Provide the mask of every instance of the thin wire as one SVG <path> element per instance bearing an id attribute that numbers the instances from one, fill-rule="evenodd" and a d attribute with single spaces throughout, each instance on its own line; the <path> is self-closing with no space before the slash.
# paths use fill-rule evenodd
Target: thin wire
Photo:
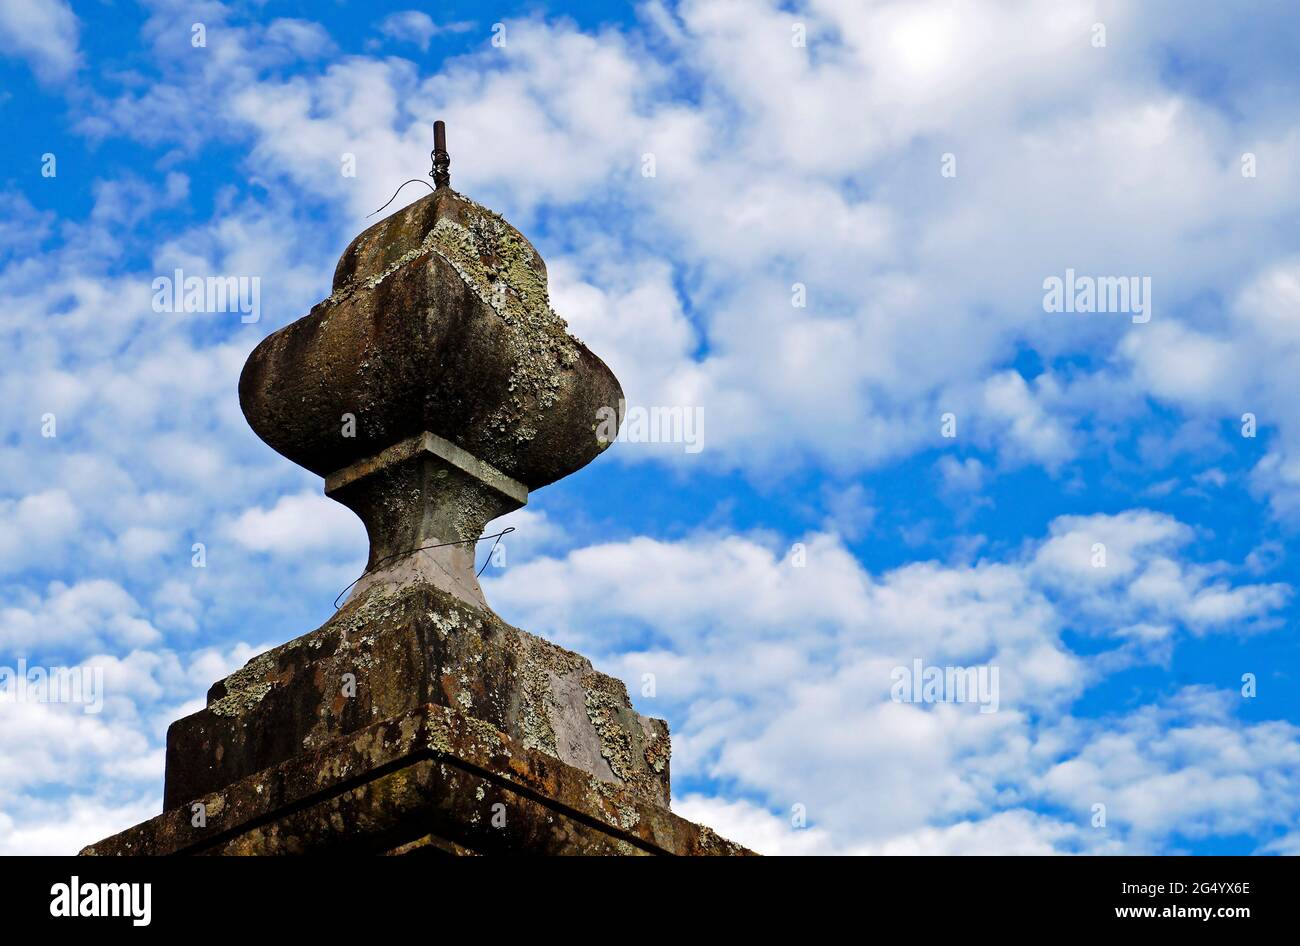
<path id="1" fill-rule="evenodd" d="M 491 538 L 496 539 L 492 548 L 493 552 L 501 538 L 515 531 L 516 527 L 510 526 L 496 534 L 481 536 L 477 538 L 429 545 L 393 554 L 380 559 L 370 568 L 341 591 L 334 601 L 334 607 L 338 611 L 340 599 L 362 579 L 380 566 L 391 560 L 418 553 L 426 550 L 457 545 L 475 543 Z M 491 556 L 491 550 L 488 558 L 476 574 L 476 578 L 480 576 L 486 568 Z"/>
<path id="2" fill-rule="evenodd" d="M 419 179 L 411 179 L 400 185 L 391 198 L 381 208 L 365 216 L 369 217 L 379 213 L 392 203 L 396 198 L 402 188 L 411 183 L 419 183 L 429 187 L 431 191 L 436 193 L 436 189 L 426 181 Z"/>
<path id="3" fill-rule="evenodd" d="M 502 536 L 508 532 L 514 531 L 514 527 L 510 527 L 495 536 L 495 541 L 486 558 L 483 564 L 476 573 L 475 578 L 481 577 L 487 566 L 491 562 L 491 557 L 500 541 Z"/>

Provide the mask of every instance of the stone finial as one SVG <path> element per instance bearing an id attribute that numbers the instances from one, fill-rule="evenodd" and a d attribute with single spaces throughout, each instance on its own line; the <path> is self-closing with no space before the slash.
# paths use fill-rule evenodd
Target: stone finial
<path id="1" fill-rule="evenodd" d="M 585 658 L 509 625 L 487 609 L 473 569 L 473 544 L 489 520 L 525 503 L 530 492 L 581 468 L 607 446 L 603 422 L 623 399 L 618 382 L 604 364 L 568 332 L 548 303 L 545 265 L 529 242 L 501 218 L 443 184 L 356 237 L 339 261 L 331 294 L 304 317 L 267 337 L 249 357 L 240 380 L 240 401 L 250 425 L 273 449 L 325 478 L 326 494 L 358 513 L 371 537 L 369 563 L 348 604 L 314 631 L 259 655 L 209 689 L 207 706 L 173 723 L 168 730 L 163 814 L 82 850 L 86 855 L 451 853 L 570 854 L 744 854 L 748 851 L 670 812 L 670 741 L 667 723 L 637 713 L 621 680 L 602 674 Z"/>
<path id="2" fill-rule="evenodd" d="M 487 607 L 473 569 L 475 543 L 488 521 L 525 504 L 529 492 L 580 469 L 609 445 L 595 436 L 599 409 L 618 410 L 623 391 L 609 368 L 573 336 L 549 304 L 545 263 L 528 240 L 500 216 L 450 189 L 444 180 L 435 192 L 374 224 L 351 242 L 338 263 L 331 294 L 300 319 L 268 336 L 250 355 L 239 381 L 241 406 L 251 427 L 272 449 L 325 478 L 326 494 L 358 513 L 371 539 L 366 573 L 351 592 L 354 599 L 374 585 L 425 580 L 476 606 Z M 445 153 L 445 139 L 440 134 L 434 154 Z"/>

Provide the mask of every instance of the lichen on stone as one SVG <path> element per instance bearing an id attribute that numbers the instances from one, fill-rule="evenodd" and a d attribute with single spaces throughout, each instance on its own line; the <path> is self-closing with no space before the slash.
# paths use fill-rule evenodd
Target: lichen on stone
<path id="1" fill-rule="evenodd" d="M 550 307 L 546 275 L 529 243 L 497 214 L 463 197 L 465 225 L 447 216 L 440 217 L 423 244 L 453 267 L 470 289 L 501 318 L 508 331 L 504 341 L 513 359 L 508 387 L 513 397 L 485 422 L 502 433 L 513 430 L 516 441 L 525 444 L 537 435 L 534 427 L 519 423 L 530 400 L 544 410 L 554 404 L 561 386 L 563 373 L 579 360 L 579 345 L 567 330 L 567 323 Z"/>
<path id="2" fill-rule="evenodd" d="M 241 715 L 247 712 L 259 703 L 273 688 L 273 684 L 268 682 L 259 682 L 231 691 L 225 696 L 213 702 L 209 708 L 214 715 L 225 717 L 232 717 Z"/>
<path id="3" fill-rule="evenodd" d="M 585 701 L 588 715 L 600 739 L 602 756 L 606 759 L 615 775 L 624 781 L 631 781 L 635 776 L 631 736 L 626 726 L 620 724 L 620 711 L 627 709 L 616 696 L 600 688 L 597 676 L 594 672 L 583 677 Z"/>

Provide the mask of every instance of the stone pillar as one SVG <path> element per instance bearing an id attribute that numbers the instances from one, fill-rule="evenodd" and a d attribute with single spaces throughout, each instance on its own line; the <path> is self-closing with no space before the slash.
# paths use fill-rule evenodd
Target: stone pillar
<path id="1" fill-rule="evenodd" d="M 620 409 L 623 392 L 610 370 L 575 337 L 548 304 L 545 264 L 527 240 L 499 216 L 449 189 L 445 166 L 436 192 L 383 219 L 356 238 L 340 258 L 331 294 L 306 316 L 267 337 L 250 356 L 240 381 L 241 405 L 255 433 L 282 454 L 325 478 L 325 493 L 359 515 L 371 540 L 368 564 L 343 607 L 319 629 L 261 655 L 210 689 L 206 707 L 168 729 L 164 814 L 85 849 L 84 854 L 487 853 L 732 854 L 746 851 L 668 810 L 670 742 L 666 723 L 636 713 L 621 682 L 595 670 L 587 659 L 506 624 L 489 609 L 474 573 L 474 544 L 487 522 L 525 504 L 530 493 L 584 466 L 609 445 L 595 436 L 600 408 Z"/>

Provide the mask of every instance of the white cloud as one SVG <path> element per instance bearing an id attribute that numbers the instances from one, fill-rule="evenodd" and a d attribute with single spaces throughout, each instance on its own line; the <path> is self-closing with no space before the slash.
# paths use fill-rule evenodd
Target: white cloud
<path id="1" fill-rule="evenodd" d="M 25 59 L 43 82 L 56 82 L 67 78 L 80 64 L 78 45 L 79 21 L 66 0 L 46 0 L 40 3 L 33 3 L 26 0 L 0 0 L 0 53 Z"/>
<path id="2" fill-rule="evenodd" d="M 1259 438 L 1274 430 L 1277 435 L 1255 465 L 1251 484 L 1269 499 L 1276 514 L 1293 521 L 1300 509 L 1300 426 L 1293 421 L 1291 406 L 1300 394 L 1300 337 L 1296 329 L 1300 303 L 1300 260 L 1291 258 L 1271 263 L 1240 291 L 1222 318 L 1204 326 L 1175 323 L 1159 327 L 1143 345 L 1134 340 L 1122 348 L 1137 378 L 1156 395 L 1195 415 L 1229 423 L 1234 432 L 1229 449 L 1258 457 L 1260 440 L 1246 435 L 1248 413 Z"/>
<path id="3" fill-rule="evenodd" d="M 764 808 L 743 800 L 728 800 L 697 795 L 691 795 L 684 798 L 674 799 L 672 805 L 674 811 L 689 820 L 708 825 L 721 835 L 763 855 L 812 855 L 833 853 L 833 844 L 825 831 L 817 828 L 794 828 L 790 821 L 774 815 Z"/>
<path id="4" fill-rule="evenodd" d="M 963 821 L 940 827 L 928 827 L 860 849 L 853 853 L 892 856 L 974 856 L 991 855 L 1014 856 L 1039 856 L 1066 853 L 1123 853 L 1119 846 L 1076 822 L 1063 821 L 1025 810 L 1008 810 L 977 821 Z"/>
<path id="5" fill-rule="evenodd" d="M 1159 848 L 1180 826 L 1131 800 L 1145 786 L 1187 790 L 1204 814 L 1273 780 L 1286 786 L 1289 752 L 1300 751 L 1300 739 L 1284 724 L 1242 724 L 1232 719 L 1221 699 L 1189 691 L 1177 700 L 1102 722 L 1070 718 L 1073 701 L 1109 671 L 1165 658 L 1178 634 L 1263 627 L 1290 594 L 1284 585 L 1228 584 L 1225 566 L 1187 562 L 1179 557 L 1192 532 L 1167 516 L 1137 511 L 1116 516 L 1062 517 L 1047 537 L 1005 561 L 957 565 L 914 563 L 876 575 L 867 574 L 831 534 L 807 539 L 807 566 L 799 568 L 771 546 L 748 538 L 704 536 L 672 542 L 638 539 L 577 549 L 560 558 L 530 562 L 484 584 L 490 601 L 510 620 L 592 655 L 600 666 L 624 677 L 635 694 L 645 672 L 656 676 L 656 698 L 638 700 L 639 708 L 674 720 L 674 772 L 686 809 L 764 849 L 882 852 L 1029 852 Z M 976 705 L 896 703 L 890 697 L 893 669 L 919 659 L 927 666 L 997 667 L 999 675 L 998 711 L 982 714 Z M 1071 795 L 1066 772 L 1087 769 L 1113 732 L 1147 725 L 1148 739 L 1180 742 L 1158 765 L 1129 787 L 1119 771 L 1098 773 Z M 1246 746 L 1269 743 L 1274 753 L 1251 770 L 1204 777 L 1201 754 L 1189 739 L 1209 701 L 1225 738 Z M 1097 655 L 1084 658 L 1065 645 L 1064 630 L 1083 626 L 1114 643 Z M 1113 814 L 1110 834 L 1089 828 L 1090 806 L 1101 791 L 1125 812 Z M 1103 580 L 1090 578 L 1092 538 L 1108 541 L 1114 565 Z M 691 786 L 716 778 L 752 802 L 703 798 Z M 1019 809 L 1044 799 L 1076 809 L 1066 822 Z M 789 830 L 787 812 L 803 804 L 811 833 Z M 1158 617 L 1167 623 L 1155 633 L 1143 633 L 1136 620 Z M 1227 817 L 1204 825 L 1210 833 L 1233 833 Z M 1146 744 L 1126 754 L 1146 756 Z"/>
<path id="6" fill-rule="evenodd" d="M 65 544 L 74 537 L 81 519 L 80 513 L 67 493 L 61 490 L 46 490 L 41 492 L 28 494 L 17 500 L 0 499 L 0 572 L 22 570 L 37 556 L 50 560 L 58 560 Z"/>
<path id="7" fill-rule="evenodd" d="M 151 92 L 110 102 L 93 117 L 130 134 L 193 124 L 144 120 L 181 102 L 209 101 L 214 119 L 205 132 L 252 136 L 251 166 L 351 214 L 342 237 L 421 167 L 434 117 L 448 120 L 457 187 L 503 210 L 525 229 L 544 202 L 556 306 L 623 378 L 633 403 L 703 405 L 709 433 L 698 462 L 764 475 L 798 463 L 850 474 L 939 444 L 937 415 L 954 409 L 979 445 L 1010 460 L 1060 471 L 1090 445 L 1078 430 L 1092 413 L 1134 419 L 1145 391 L 1189 410 L 1236 408 L 1243 354 L 1183 311 L 1208 293 L 1232 294 L 1272 261 L 1258 257 L 1259 226 L 1300 205 L 1300 185 L 1271 171 L 1247 183 L 1238 172 L 1241 142 L 1249 140 L 1267 168 L 1286 167 L 1300 151 L 1300 128 L 1286 111 L 1263 109 L 1251 91 L 1252 69 L 1225 57 L 1212 35 L 1139 3 L 1109 3 L 1104 20 L 1116 41 L 1100 50 L 1089 41 L 1098 12 L 1039 1 L 1011 10 L 995 3 L 813 3 L 793 13 L 770 3 L 698 0 L 646 11 L 666 42 L 647 43 L 614 30 L 588 36 L 568 22 L 509 21 L 509 44 L 453 59 L 434 77 L 405 60 L 352 57 L 284 79 L 259 62 L 276 49 L 274 28 L 227 26 L 212 68 L 179 62 Z M 1081 273 L 1150 275 L 1157 289 L 1154 322 L 1133 326 L 1126 318 L 1043 313 L 1041 280 L 1069 267 Z M 1169 43 L 1185 44 L 1232 75 L 1225 103 L 1199 100 L 1149 65 Z M 1025 346 L 1049 358 L 1090 352 L 1103 367 L 1026 379 L 1006 365 Z M 424 45 L 442 25 L 413 9 L 387 17 L 380 29 Z M 1283 404 L 1288 344 L 1256 347 L 1283 367 L 1263 372 L 1272 402 Z M 619 449 L 622 460 L 683 460 L 680 450 Z M 709 94 L 687 102 L 672 93 L 680 75 L 693 75 Z M 1279 464 L 1259 471 L 1262 485 L 1299 481 Z M 806 49 L 790 44 L 794 17 L 809 28 Z M 337 173 L 343 152 L 357 155 L 357 177 Z M 956 178 L 938 174 L 943 153 L 958 157 Z M 592 206 L 617 207 L 593 233 Z M 790 305 L 795 282 L 808 291 L 805 309 Z M 1257 327 L 1278 342 L 1286 319 Z M 151 30 L 161 38 L 170 14 L 159 11 Z M 655 177 L 640 174 L 646 153 L 655 155 Z"/>
<path id="8" fill-rule="evenodd" d="M 1041 311 L 1041 280 L 1067 266 L 1113 273 L 1128 261 L 1156 274 L 1166 319 L 1202 276 L 1224 277 L 1223 261 L 1207 266 L 1193 236 L 1217 220 L 1239 228 L 1230 255 L 1246 269 L 1257 265 L 1240 236 L 1268 204 L 1224 192 L 1224 121 L 1203 106 L 1160 89 L 1129 49 L 1097 52 L 1088 41 L 1091 19 L 1042 3 L 1014 14 L 983 5 L 883 4 L 870 10 L 820 4 L 809 17 L 812 53 L 790 47 L 790 14 L 752 5 L 740 16 L 723 1 L 684 4 L 671 29 L 677 40 L 660 59 L 607 35 L 601 44 L 564 26 L 511 22 L 510 45 L 450 67 L 435 93 L 437 114 L 450 120 L 459 182 L 527 215 L 539 200 L 566 203 L 613 189 L 636 210 L 636 233 L 574 234 L 571 258 L 552 256 L 558 306 L 646 403 L 703 403 L 711 420 L 706 460 L 761 467 L 808 450 L 813 459 L 857 469 L 935 443 L 942 403 L 959 399 L 984 444 L 1014 459 L 1057 469 L 1079 449 L 1071 428 L 1077 410 L 1049 374 L 1032 382 L 997 367 L 1019 337 L 1052 353 L 1095 344 L 1149 347 L 1171 328 L 1049 317 Z M 259 150 L 299 184 L 368 210 L 381 203 L 401 175 L 392 155 L 425 151 L 434 106 L 408 119 L 354 106 L 361 93 L 401 99 L 429 86 L 400 64 L 349 63 L 315 79 L 251 87 L 236 104 L 236 114 L 259 129 Z M 377 172 L 350 191 L 301 160 L 300 142 L 359 141 L 361 163 Z M 644 92 L 687 66 L 708 74 L 717 93 L 691 110 Z M 648 237 L 698 268 L 690 299 L 627 247 Z M 866 168 L 881 178 L 871 201 L 845 194 L 840 175 Z M 949 183 L 938 176 L 938 140 L 959 151 L 966 170 Z M 639 337 L 654 325 L 668 333 L 649 365 Z M 790 284 L 803 282 L 812 301 L 803 311 L 790 306 Z M 1139 13 L 1122 5 L 1107 20 L 1117 31 Z M 1296 189 L 1269 183 L 1272 200 L 1296 203 Z M 848 98 L 867 103 L 850 116 L 831 104 Z M 656 177 L 638 173 L 645 152 L 656 155 Z M 1007 219 L 1010 199 L 1016 222 L 989 233 L 988 219 Z M 896 252 L 903 232 L 912 233 L 910 262 Z M 917 140 L 935 137 L 935 155 L 915 154 Z M 623 450 L 625 460 L 670 453 Z M 1169 166 L 1169 142 L 1179 142 L 1179 164 Z M 1157 41 L 1148 22 L 1133 30 Z"/>
<path id="9" fill-rule="evenodd" d="M 224 527 L 224 534 L 249 549 L 284 557 L 306 556 L 325 550 L 340 551 L 353 555 L 359 550 L 358 539 L 364 542 L 364 528 L 355 515 L 345 507 L 317 492 L 303 492 L 280 497 L 270 509 L 255 507 L 245 510 Z"/>
<path id="10" fill-rule="evenodd" d="M 0 604 L 0 644 L 7 653 L 20 654 L 38 646 L 53 652 L 73 644 L 80 650 L 114 645 L 132 647 L 157 643 L 161 635 L 141 613 L 140 605 L 119 584 L 103 579 L 93 579 L 70 585 L 59 582 L 51 583 L 45 596 L 41 597 L 19 589 L 12 589 L 8 600 Z"/>
<path id="11" fill-rule="evenodd" d="M 1047 796 L 1085 815 L 1095 803 L 1105 804 L 1108 823 L 1126 825 L 1137 837 L 1231 835 L 1294 823 L 1298 812 L 1292 780 L 1300 759 L 1300 728 L 1279 721 L 1245 725 L 1231 718 L 1232 696 L 1218 692 L 1189 687 L 1167 705 L 1145 707 L 1126 716 L 1097 721 L 1086 726 L 1086 741 L 1075 754 L 1044 772 L 1040 784 Z"/>
<path id="12" fill-rule="evenodd" d="M 128 801 L 117 803 L 101 800 L 89 795 L 75 796 L 48 804 L 31 804 L 16 812 L 0 811 L 0 856 L 73 856 L 89 843 L 104 838 L 157 814 L 157 792 L 151 789 Z"/>
<path id="13" fill-rule="evenodd" d="M 983 386 L 983 415 L 999 429 L 995 437 L 997 447 L 1013 458 L 1026 458 L 1053 470 L 1074 453 L 1069 434 L 1053 416 L 1046 411 L 1038 399 L 1039 393 L 1051 382 L 1047 375 L 1035 382 L 1036 392 L 1017 372 L 1003 372 L 988 379 Z"/>
<path id="14" fill-rule="evenodd" d="M 944 488 L 953 493 L 967 493 L 978 492 L 986 482 L 987 471 L 978 459 L 972 457 L 962 461 L 948 454 L 938 460 L 937 466 Z"/>
<path id="15" fill-rule="evenodd" d="M 266 31 L 266 39 L 269 43 L 282 45 L 288 49 L 296 56 L 307 59 L 323 56 L 335 52 L 335 44 L 325 29 L 318 24 L 310 21 L 288 18 L 280 18 L 271 22 Z"/>
<path id="16" fill-rule="evenodd" d="M 1263 847 L 1262 853 L 1269 853 L 1284 856 L 1300 856 L 1300 831 L 1292 831 L 1272 841 Z"/>
<path id="17" fill-rule="evenodd" d="M 0 700 L 0 854 L 68 854 L 158 813 L 164 768 L 163 738 L 168 723 L 182 713 L 197 709 L 206 686 L 237 668 L 261 648 L 241 643 L 228 649 L 205 649 L 184 660 L 167 648 L 132 651 L 121 658 L 96 654 L 79 665 L 102 671 L 104 701 L 101 713 L 86 713 L 81 705 Z"/>
<path id="18" fill-rule="evenodd" d="M 1195 633 L 1229 630 L 1245 633 L 1275 626 L 1271 616 L 1288 601 L 1292 590 L 1284 584 L 1255 584 L 1232 587 L 1222 578 L 1223 563 L 1196 564 L 1179 561 L 1179 550 L 1191 544 L 1195 532 L 1170 516 L 1137 509 L 1113 516 L 1061 516 L 1050 525 L 1051 536 L 1034 555 L 1033 572 L 1055 599 L 1072 602 L 1086 620 L 1080 630 L 1105 633 L 1108 629 L 1128 622 L 1159 625 L 1171 621 L 1181 622 Z"/>
<path id="19" fill-rule="evenodd" d="M 417 10 L 408 10 L 390 14 L 381 21 L 377 28 L 380 34 L 392 40 L 414 44 L 423 51 L 427 51 L 433 37 L 445 32 L 460 33 L 472 28 L 472 24 L 458 21 L 442 25 L 437 24 L 428 14 Z"/>

